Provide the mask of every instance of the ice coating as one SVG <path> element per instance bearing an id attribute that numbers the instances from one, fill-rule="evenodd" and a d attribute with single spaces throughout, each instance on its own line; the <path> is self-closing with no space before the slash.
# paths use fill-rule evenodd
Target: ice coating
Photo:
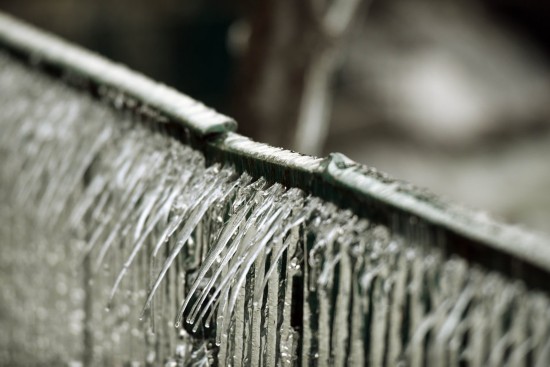
<path id="1" fill-rule="evenodd" d="M 550 312 L 548 296 L 527 290 L 522 284 L 442 254 L 434 243 L 425 243 L 421 224 L 411 238 L 395 235 L 391 229 L 294 189 L 220 165 L 207 165 L 203 156 L 154 125 L 124 111 L 115 111 L 0 54 L 0 239 L 2 246 L 0 304 L 0 365 L 120 365 L 124 364 L 184 366 L 215 365 L 287 366 L 370 365 L 374 366 L 469 365 L 547 365 L 550 360 Z"/>

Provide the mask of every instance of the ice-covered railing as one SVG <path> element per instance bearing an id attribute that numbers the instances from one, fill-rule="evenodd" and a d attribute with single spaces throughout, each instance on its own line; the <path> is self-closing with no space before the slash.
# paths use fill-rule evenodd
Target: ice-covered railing
<path id="1" fill-rule="evenodd" d="M 534 235 L 495 223 L 483 216 L 443 202 L 432 195 L 336 155 L 321 160 L 259 144 L 232 132 L 235 122 L 178 93 L 1 14 L 0 19 L 0 138 L 1 260 L 0 364 L 21 365 L 67 364 L 116 365 L 132 362 L 153 365 L 374 365 L 547 365 L 550 357 L 549 271 L 550 255 L 548 242 Z"/>

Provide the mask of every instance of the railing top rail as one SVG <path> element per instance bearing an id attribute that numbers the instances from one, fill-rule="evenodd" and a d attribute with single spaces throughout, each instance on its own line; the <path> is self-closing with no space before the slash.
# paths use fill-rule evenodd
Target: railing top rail
<path id="1" fill-rule="evenodd" d="M 68 84 L 88 91 L 96 97 L 106 97 L 120 108 L 129 108 L 132 103 L 117 103 L 118 98 L 132 101 L 146 107 L 162 118 L 158 119 L 184 131 L 187 141 L 202 151 L 209 161 L 231 162 L 239 169 L 287 185 L 301 188 L 307 192 L 353 210 L 359 215 L 384 224 L 412 240 L 425 241 L 425 237 L 415 239 L 414 228 L 424 228 L 430 235 L 431 243 L 443 247 L 448 254 L 456 254 L 490 269 L 524 281 L 529 286 L 550 292 L 550 241 L 542 236 L 526 232 L 518 228 L 497 223 L 482 214 L 446 202 L 434 195 L 403 182 L 392 179 L 374 169 L 354 162 L 339 154 L 332 154 L 325 158 L 316 158 L 255 142 L 234 132 L 238 126 L 234 120 L 215 111 L 179 92 L 120 65 L 26 24 L 0 12 L 0 48 L 21 60 L 62 79 Z"/>

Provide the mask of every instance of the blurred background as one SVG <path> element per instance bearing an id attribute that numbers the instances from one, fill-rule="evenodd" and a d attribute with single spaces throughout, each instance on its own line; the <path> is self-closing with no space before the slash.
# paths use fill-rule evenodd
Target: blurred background
<path id="1" fill-rule="evenodd" d="M 264 0 L 0 0 L 1 9 L 172 86 L 238 120 L 240 132 L 261 141 L 315 155 L 339 151 L 358 161 L 472 207 L 486 210 L 502 220 L 550 233 L 550 27 L 550 2 L 529 0 Z"/>

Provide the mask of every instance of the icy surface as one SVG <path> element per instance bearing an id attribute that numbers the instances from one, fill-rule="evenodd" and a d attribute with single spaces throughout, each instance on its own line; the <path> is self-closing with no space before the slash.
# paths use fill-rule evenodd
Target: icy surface
<path id="1" fill-rule="evenodd" d="M 131 113 L 111 109 L 0 55 L 0 280 L 0 365 L 21 366 L 45 365 L 290 366 L 364 365 L 457 366 L 547 365 L 550 361 L 550 310 L 547 296 L 525 290 L 524 285 L 468 265 L 463 260 L 445 257 L 421 235 L 427 230 L 411 220 L 411 238 L 396 237 L 390 229 L 294 189 L 236 172 L 229 166 L 205 165 L 204 157 Z"/>

